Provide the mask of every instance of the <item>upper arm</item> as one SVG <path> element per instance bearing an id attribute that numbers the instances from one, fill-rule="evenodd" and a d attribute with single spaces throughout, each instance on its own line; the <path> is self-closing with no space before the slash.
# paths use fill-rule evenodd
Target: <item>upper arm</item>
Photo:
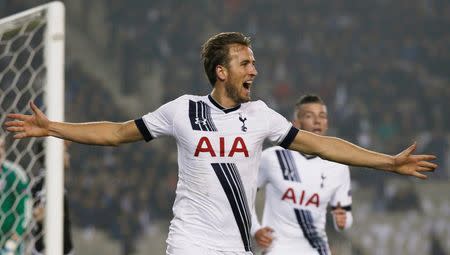
<path id="1" fill-rule="evenodd" d="M 130 120 L 129 121 L 119 124 L 120 125 L 116 132 L 116 136 L 119 143 L 126 143 L 138 141 L 144 139 L 144 136 L 139 129 L 137 124 L 136 121 Z"/>
<path id="2" fill-rule="evenodd" d="M 342 165 L 340 165 L 341 169 L 336 169 L 337 171 L 341 171 L 339 175 L 336 175 L 337 180 L 339 184 L 330 201 L 330 205 L 333 207 L 337 206 L 338 202 L 345 210 L 349 211 L 351 210 L 352 198 L 351 189 L 351 185 L 350 172 L 348 166 Z"/>
<path id="3" fill-rule="evenodd" d="M 317 155 L 320 154 L 324 147 L 325 142 L 326 138 L 325 136 L 321 136 L 304 130 L 299 130 L 299 131 L 292 142 L 288 148 L 292 150 L 298 151 L 304 153 L 313 155 Z"/>

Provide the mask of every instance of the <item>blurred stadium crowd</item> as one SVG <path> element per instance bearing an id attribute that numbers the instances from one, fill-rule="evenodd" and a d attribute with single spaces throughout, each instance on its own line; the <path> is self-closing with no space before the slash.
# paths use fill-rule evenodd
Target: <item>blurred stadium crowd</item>
<path id="1" fill-rule="evenodd" d="M 350 0 L 320 1 L 313 0 L 263 1 L 234 0 L 218 1 L 196 0 L 190 1 L 156 0 L 152 1 L 132 0 L 67 1 L 67 26 L 66 119 L 70 121 L 87 121 L 103 119 L 120 121 L 139 117 L 163 103 L 185 93 L 204 94 L 210 90 L 203 72 L 199 54 L 201 42 L 218 31 L 240 31 L 252 36 L 259 73 L 253 95 L 290 118 L 292 106 L 302 93 L 317 93 L 328 102 L 331 134 L 345 138 L 362 146 L 393 154 L 417 140 L 420 151 L 438 155 L 439 168 L 426 184 L 410 180 L 397 180 L 396 176 L 353 170 L 355 225 L 349 236 L 352 254 L 450 254 L 450 201 L 448 197 L 450 168 L 450 2 L 446 0 L 395 0 L 356 1 Z M 174 141 L 165 139 L 149 144 L 141 143 L 115 148 L 103 148 L 75 145 L 71 147 L 72 165 L 66 176 L 74 224 L 87 230 L 93 228 L 102 229 L 114 238 L 122 241 L 123 254 L 131 254 L 136 236 L 151 230 L 154 221 L 171 218 L 171 207 L 177 180 L 176 151 Z M 0 2 L 0 16 L 5 16 L 47 1 L 18 0 Z M 118 92 L 137 103 L 137 112 L 130 113 L 113 95 Z M 82 35 L 77 40 L 87 43 L 94 55 L 79 57 L 82 53 L 71 39 L 72 34 Z M 391 237 L 406 235 L 414 232 L 419 236 L 392 241 Z M 112 81 L 99 76 L 99 68 L 105 69 Z M 424 241 L 418 241 L 424 234 L 430 237 Z M 407 217 L 397 214 L 408 211 Z M 412 247 L 405 253 L 404 246 Z"/>

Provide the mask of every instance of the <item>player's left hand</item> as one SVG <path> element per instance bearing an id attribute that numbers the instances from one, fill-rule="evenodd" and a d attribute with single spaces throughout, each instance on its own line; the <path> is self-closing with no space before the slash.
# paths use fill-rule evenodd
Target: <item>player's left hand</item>
<path id="1" fill-rule="evenodd" d="M 416 142 L 409 147 L 400 153 L 394 156 L 394 161 L 392 171 L 399 174 L 405 175 L 409 175 L 414 176 L 421 179 L 425 179 L 428 177 L 425 175 L 420 172 L 426 172 L 433 171 L 437 168 L 437 164 L 428 161 L 436 159 L 436 156 L 432 155 L 416 155 L 410 154 L 415 151 L 416 147 Z"/>
<path id="2" fill-rule="evenodd" d="M 335 222 L 337 227 L 342 230 L 345 228 L 346 222 L 346 210 L 342 208 L 340 203 L 338 203 L 336 209 L 335 208 L 332 212 L 335 218 Z"/>

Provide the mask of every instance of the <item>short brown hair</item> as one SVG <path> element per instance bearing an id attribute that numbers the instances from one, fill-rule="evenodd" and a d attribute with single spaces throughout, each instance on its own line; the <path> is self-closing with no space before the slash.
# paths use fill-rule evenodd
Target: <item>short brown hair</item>
<path id="1" fill-rule="evenodd" d="M 300 107 L 305 104 L 313 103 L 317 103 L 325 106 L 325 104 L 321 97 L 317 96 L 319 95 L 311 94 L 305 94 L 299 98 L 295 105 L 294 115 L 294 119 L 297 119 L 300 111 Z"/>
<path id="2" fill-rule="evenodd" d="M 229 61 L 229 46 L 232 44 L 240 44 L 251 48 L 251 42 L 250 38 L 238 32 L 224 32 L 213 36 L 206 41 L 202 46 L 201 55 L 204 67 L 205 72 L 211 85 L 214 86 L 217 79 L 215 69 L 218 65 L 222 65 L 227 66 Z"/>
<path id="3" fill-rule="evenodd" d="M 296 104 L 296 107 L 298 107 L 304 104 L 313 103 L 318 103 L 324 105 L 325 105 L 324 101 L 318 96 L 313 94 L 307 94 L 299 98 Z"/>

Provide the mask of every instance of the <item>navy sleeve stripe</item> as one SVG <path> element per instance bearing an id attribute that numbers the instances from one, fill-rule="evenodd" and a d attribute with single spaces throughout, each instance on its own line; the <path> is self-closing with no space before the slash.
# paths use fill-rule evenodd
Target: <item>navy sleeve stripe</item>
<path id="1" fill-rule="evenodd" d="M 281 143 L 280 142 L 280 146 L 286 149 L 288 149 L 288 148 L 291 144 L 295 138 L 297 134 L 299 131 L 298 129 L 292 126 L 288 133 Z"/>
<path id="2" fill-rule="evenodd" d="M 340 207 L 343 209 L 347 211 L 351 211 L 352 209 L 350 204 L 349 206 Z M 332 210 L 338 209 L 337 208 L 336 206 L 332 206 L 331 209 Z"/>
<path id="3" fill-rule="evenodd" d="M 134 120 L 134 121 L 137 127 L 143 136 L 146 142 L 148 142 L 152 140 L 153 138 L 150 133 L 145 124 L 142 118 L 141 118 Z"/>

